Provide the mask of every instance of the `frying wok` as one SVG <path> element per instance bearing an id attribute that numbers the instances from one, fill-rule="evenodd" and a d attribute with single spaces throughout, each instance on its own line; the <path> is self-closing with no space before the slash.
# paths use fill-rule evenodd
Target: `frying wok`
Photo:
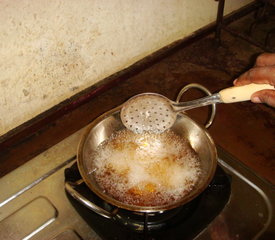
<path id="1" fill-rule="evenodd" d="M 118 208 L 143 213 L 156 213 L 161 212 L 181 206 L 195 198 L 206 189 L 213 177 L 217 166 L 217 154 L 215 144 L 205 128 L 194 121 L 184 113 L 178 114 L 175 122 L 170 130 L 183 138 L 188 140 L 191 146 L 198 156 L 200 162 L 201 174 L 193 189 L 184 196 L 175 202 L 168 203 L 164 205 L 150 206 L 143 206 L 128 204 L 118 200 L 105 192 L 98 184 L 95 177 L 91 171 L 90 160 L 90 156 L 97 148 L 101 144 L 112 136 L 116 132 L 125 129 L 125 127 L 121 121 L 120 116 L 121 105 L 105 113 L 94 120 L 87 128 L 79 144 L 77 158 L 77 163 L 82 179 L 76 183 L 66 182 L 65 187 L 68 193 L 92 210 L 105 217 L 110 218 L 116 213 L 111 213 L 97 206 L 86 199 L 74 189 L 76 186 L 84 181 L 90 190 L 106 202 Z M 191 85 L 179 93 L 178 100 L 182 94 L 191 87 L 196 87 L 204 91 L 209 92 L 202 87 L 195 85 Z"/>

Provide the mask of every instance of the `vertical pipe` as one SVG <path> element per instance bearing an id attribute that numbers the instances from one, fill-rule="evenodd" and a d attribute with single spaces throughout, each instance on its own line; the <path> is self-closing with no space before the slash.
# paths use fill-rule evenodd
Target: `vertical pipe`
<path id="1" fill-rule="evenodd" d="M 219 0 L 217 13 L 216 24 L 215 39 L 218 44 L 219 46 L 221 42 L 221 31 L 223 23 L 224 6 L 225 0 Z"/>

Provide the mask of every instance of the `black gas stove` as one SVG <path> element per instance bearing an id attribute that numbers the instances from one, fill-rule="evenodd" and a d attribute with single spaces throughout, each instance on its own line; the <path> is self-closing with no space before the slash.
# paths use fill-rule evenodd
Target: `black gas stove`
<path id="1" fill-rule="evenodd" d="M 193 239 L 222 211 L 229 199 L 231 190 L 230 185 L 230 175 L 226 174 L 222 168 L 218 166 L 214 178 L 205 191 L 192 201 L 178 208 L 155 214 L 145 213 L 137 213 L 121 209 L 116 210 L 112 219 L 107 219 L 88 209 L 68 194 L 68 196 L 72 204 L 83 218 L 102 239 L 148 239 Z M 102 208 L 113 213 L 115 208 L 102 200 L 98 197 L 84 183 L 76 187 L 77 191 L 87 199 Z M 76 182 L 81 178 L 75 162 L 70 168 L 65 169 L 65 181 Z"/>

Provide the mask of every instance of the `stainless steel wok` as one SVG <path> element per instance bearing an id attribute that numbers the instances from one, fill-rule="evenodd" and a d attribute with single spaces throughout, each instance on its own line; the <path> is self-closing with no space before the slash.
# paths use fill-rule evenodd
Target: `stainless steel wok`
<path id="1" fill-rule="evenodd" d="M 121 105 L 109 111 L 95 119 L 89 126 L 81 139 L 78 150 L 77 159 L 78 168 L 83 179 L 75 183 L 70 182 L 66 182 L 65 187 L 68 193 L 72 195 L 76 199 L 86 206 L 104 217 L 110 218 L 114 216 L 114 212 L 111 213 L 97 206 L 93 203 L 86 199 L 79 193 L 75 190 L 75 186 L 83 182 L 97 195 L 106 202 L 121 209 L 144 213 L 156 213 L 161 212 L 181 206 L 195 198 L 206 189 L 214 175 L 217 164 L 217 154 L 215 144 L 205 128 L 194 121 L 184 113 L 178 114 L 175 124 L 171 128 L 172 131 L 181 136 L 189 140 L 190 144 L 199 157 L 202 171 L 202 173 L 198 181 L 192 190 L 186 195 L 178 201 L 170 204 L 155 206 L 139 206 L 126 204 L 115 199 L 103 191 L 97 183 L 91 171 L 90 163 L 87 160 L 92 153 L 100 144 L 111 136 L 114 132 L 122 130 L 125 128 L 120 118 Z M 192 84 L 183 89 L 180 93 L 177 100 L 179 100 L 182 94 L 191 87 L 196 87 L 210 94 L 208 90 L 205 90 L 201 85 Z M 214 110 L 213 112 L 215 115 L 215 106 L 213 106 Z"/>

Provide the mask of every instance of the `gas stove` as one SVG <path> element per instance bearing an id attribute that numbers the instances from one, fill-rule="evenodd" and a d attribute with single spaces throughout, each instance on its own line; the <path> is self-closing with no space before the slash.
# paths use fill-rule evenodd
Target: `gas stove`
<path id="1" fill-rule="evenodd" d="M 89 190 L 89 188 L 83 183 L 76 186 L 76 192 L 82 196 L 88 201 L 93 203 L 108 212 L 114 212 L 113 217 L 107 219 L 91 211 L 87 211 L 87 207 L 72 198 L 74 192 L 68 196 L 72 204 L 89 225 L 104 239 L 187 239 L 192 239 L 197 235 L 222 211 L 229 199 L 230 195 L 230 183 L 231 179 L 220 166 L 218 167 L 212 182 L 205 191 L 189 203 L 175 209 L 162 212 L 153 213 L 139 213 L 115 208 L 102 200 Z M 68 181 L 78 182 L 81 178 L 75 162 L 71 167 L 66 169 L 65 174 L 65 180 Z M 108 231 L 104 230 L 108 227 Z"/>
<path id="2" fill-rule="evenodd" d="M 107 219 L 93 212 L 79 203 L 66 193 L 64 186 L 65 180 L 78 181 L 79 176 L 75 167 L 77 146 L 83 130 L 82 129 L 0 179 L 1 194 L 0 199 L 0 239 L 50 239 L 55 240 L 64 239 L 68 240 L 81 239 L 89 240 L 97 239 L 215 239 L 235 240 L 248 239 L 274 239 L 275 233 L 275 219 L 274 214 L 275 200 L 274 187 L 257 176 L 230 155 L 218 147 L 218 167 L 214 179 L 205 191 L 193 201 L 177 209 L 156 216 L 144 215 L 139 215 L 119 210 L 115 219 Z M 101 201 L 88 190 L 84 183 L 78 186 L 88 199 L 95 201 L 110 212 L 113 207 Z"/>

